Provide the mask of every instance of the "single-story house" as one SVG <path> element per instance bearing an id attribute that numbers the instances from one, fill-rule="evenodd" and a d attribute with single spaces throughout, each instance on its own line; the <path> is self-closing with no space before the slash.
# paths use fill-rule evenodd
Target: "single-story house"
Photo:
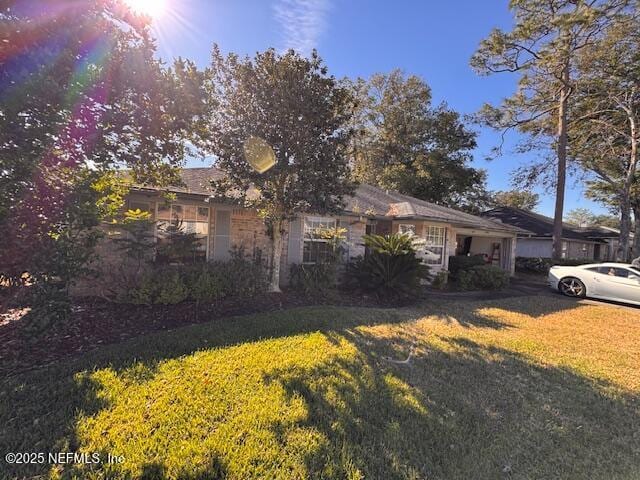
<path id="1" fill-rule="evenodd" d="M 516 250 L 516 256 L 520 257 L 535 258 L 539 257 L 546 258 L 552 257 L 553 219 L 537 213 L 513 207 L 501 206 L 482 213 L 482 217 L 520 228 L 522 230 L 518 235 Z M 619 240 L 619 231 L 613 228 L 596 226 L 582 227 L 564 223 L 562 237 L 562 258 L 571 259 L 583 259 L 605 261 L 614 259 Z"/>
<path id="2" fill-rule="evenodd" d="M 424 239 L 425 246 L 421 256 L 434 272 L 447 269 L 449 256 L 457 254 L 483 254 L 488 261 L 513 274 L 515 266 L 516 235 L 520 232 L 520 228 L 463 212 L 369 185 L 359 185 L 353 197 L 347 198 L 344 210 L 338 215 L 324 216 L 311 213 L 296 217 L 286 228 L 281 264 L 282 280 L 286 283 L 290 264 L 312 264 L 321 260 L 328 251 L 328 241 L 311 234 L 317 229 L 338 227 L 346 229 L 346 260 L 365 254 L 362 236 L 367 233 L 386 234 L 400 232 L 410 232 Z M 176 199 L 168 203 L 159 189 L 142 185 L 133 187 L 127 197 L 127 208 L 149 211 L 156 225 L 154 233 L 158 242 L 163 240 L 163 226 L 171 222 L 179 221 L 186 232 L 196 233 L 201 240 L 201 255 L 203 260 L 228 260 L 232 247 L 241 247 L 248 255 L 254 255 L 259 251 L 266 259 L 270 243 L 265 227 L 257 212 L 234 204 L 215 201 L 211 195 L 210 180 L 220 178 L 224 173 L 214 168 L 188 168 L 181 171 L 183 185 L 169 189 Z M 116 250 L 103 244 L 101 251 L 103 256 L 118 254 Z M 118 235 L 116 229 L 110 234 Z"/>

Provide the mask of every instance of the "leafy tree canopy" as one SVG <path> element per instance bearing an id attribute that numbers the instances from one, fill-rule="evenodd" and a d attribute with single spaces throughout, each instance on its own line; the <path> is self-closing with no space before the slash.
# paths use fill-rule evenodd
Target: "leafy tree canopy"
<path id="1" fill-rule="evenodd" d="M 518 90 L 498 105 L 485 105 L 477 115 L 481 122 L 500 131 L 504 134 L 514 129 L 525 135 L 517 148 L 518 152 L 536 150 L 543 152 L 542 160 L 519 168 L 515 177 L 518 182 L 529 186 L 541 182 L 556 189 L 553 237 L 553 256 L 560 259 L 565 187 L 568 164 L 569 124 L 575 120 L 572 109 L 576 88 L 580 78 L 577 66 L 580 51 L 597 39 L 603 30 L 632 2 L 628 0 L 513 0 L 508 4 L 514 15 L 513 27 L 508 32 L 497 28 L 482 41 L 470 64 L 482 75 L 505 72 L 518 74 Z M 500 153 L 501 145 L 496 148 L 496 153 Z"/>
<path id="2" fill-rule="evenodd" d="M 640 187 L 637 172 L 640 141 L 640 23 L 637 12 L 620 17 L 606 29 L 603 36 L 589 45 L 580 53 L 578 65 L 581 73 L 581 81 L 576 92 L 575 114 L 580 120 L 570 125 L 572 155 L 588 174 L 588 194 L 610 206 L 620 213 L 620 247 L 616 253 L 617 259 L 626 260 L 630 240 L 631 212 L 636 193 Z"/>
<path id="3" fill-rule="evenodd" d="M 440 204 L 457 207 L 477 205 L 479 200 L 485 197 L 485 172 L 470 166 L 471 152 L 476 145 L 476 133 L 468 130 L 461 120 L 459 114 L 443 104 L 434 107 L 431 103 L 431 89 L 423 80 L 415 75 L 406 76 L 401 70 L 395 70 L 387 74 L 375 74 L 370 79 L 344 80 L 358 102 L 351 124 L 354 134 L 349 148 L 354 177 L 359 181 L 377 185 Z"/>
<path id="4" fill-rule="evenodd" d="M 236 198 L 257 209 L 264 219 L 273 237 L 271 289 L 277 290 L 279 282 L 279 265 L 282 248 L 282 235 L 285 222 L 301 212 L 329 212 L 339 210 L 343 205 L 342 197 L 351 194 L 355 186 L 350 177 L 345 151 L 350 132 L 345 127 L 352 110 L 352 100 L 348 91 L 337 84 L 315 52 L 307 59 L 292 51 L 281 54 L 272 49 L 259 53 L 253 58 L 241 58 L 233 54 L 223 56 L 218 47 L 214 46 L 211 66 L 207 72 L 207 86 L 210 96 L 210 134 L 205 142 L 206 146 L 216 157 L 216 165 L 226 173 L 225 179 L 212 183 L 219 196 Z M 249 138 L 261 138 L 273 149 L 276 164 L 262 173 L 251 166 L 245 158 L 244 146 Z"/>
<path id="5" fill-rule="evenodd" d="M 0 7 L 0 175 L 0 224 L 3 230 L 3 246 L 0 257 L 3 272 L 13 274 L 26 270 L 51 277 L 52 264 L 43 265 L 36 257 L 57 258 L 43 253 L 56 248 L 64 232 L 97 224 L 100 216 L 112 213 L 121 205 L 123 191 L 117 188 L 116 170 L 127 167 L 131 181 L 163 185 L 175 182 L 177 166 L 181 164 L 187 152 L 185 141 L 192 133 L 201 103 L 200 77 L 192 63 L 179 60 L 173 69 L 167 69 L 154 57 L 155 47 L 145 18 L 132 13 L 122 0 L 96 0 L 89 2 L 54 0 L 31 9 L 29 2 L 1 2 Z M 69 216 L 78 210 L 73 200 L 75 195 L 87 200 L 82 220 Z"/>
<path id="6" fill-rule="evenodd" d="M 620 226 L 620 220 L 617 216 L 609 214 L 596 214 L 592 211 L 586 208 L 576 208 L 569 211 L 565 217 L 565 222 L 578 226 L 604 226 L 618 229 Z"/>
<path id="7" fill-rule="evenodd" d="M 539 203 L 540 200 L 539 195 L 533 192 L 525 190 L 510 190 L 508 191 L 498 191 L 493 193 L 491 203 L 495 205 L 513 207 L 529 211 L 534 210 Z"/>

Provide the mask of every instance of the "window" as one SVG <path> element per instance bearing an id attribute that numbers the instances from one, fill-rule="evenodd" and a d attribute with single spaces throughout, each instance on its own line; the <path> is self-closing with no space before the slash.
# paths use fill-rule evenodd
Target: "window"
<path id="1" fill-rule="evenodd" d="M 431 265 L 442 265 L 444 260 L 444 254 L 446 237 L 446 233 L 445 227 L 437 226 L 433 226 L 427 226 L 426 235 L 426 243 L 423 258 L 424 263 Z"/>
<path id="2" fill-rule="evenodd" d="M 582 243 L 584 244 L 581 244 L 581 257 L 584 258 L 588 258 L 588 246 L 586 243 Z"/>
<path id="3" fill-rule="evenodd" d="M 415 225 L 411 224 L 399 224 L 399 233 L 404 234 L 408 234 L 412 236 L 414 236 L 416 233 L 415 229 Z"/>
<path id="4" fill-rule="evenodd" d="M 619 277 L 624 278 L 629 278 L 630 271 L 624 268 L 612 267 L 602 266 L 604 267 L 598 267 L 598 272 L 604 275 Z"/>
<path id="5" fill-rule="evenodd" d="M 328 217 L 305 217 L 304 224 L 303 263 L 314 264 L 328 261 L 333 253 L 333 247 L 330 242 L 330 240 L 323 232 L 336 229 L 336 220 Z"/>
<path id="6" fill-rule="evenodd" d="M 181 204 L 173 203 L 169 204 L 160 202 L 157 207 L 157 212 L 156 216 L 157 222 L 156 235 L 160 246 L 176 240 L 178 235 L 194 235 L 198 242 L 197 248 L 195 254 L 196 259 L 205 260 L 207 256 L 209 240 L 209 207 L 203 207 L 195 205 Z"/>
<path id="7" fill-rule="evenodd" d="M 568 243 L 564 241 L 562 241 L 561 244 L 561 258 L 566 259 L 567 257 L 568 247 Z"/>
<path id="8" fill-rule="evenodd" d="M 150 210 L 149 203 L 145 202 L 134 201 L 130 201 L 128 202 L 127 203 L 127 209 L 130 210 L 139 210 L 143 212 L 150 212 Z"/>

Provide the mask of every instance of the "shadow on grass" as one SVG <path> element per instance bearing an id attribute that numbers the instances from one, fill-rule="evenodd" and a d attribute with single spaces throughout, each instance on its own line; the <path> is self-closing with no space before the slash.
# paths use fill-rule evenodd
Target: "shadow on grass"
<path id="1" fill-rule="evenodd" d="M 383 358 L 390 353 L 388 344 L 358 332 L 347 336 L 358 346 L 359 355 L 352 361 L 338 360 L 302 371 L 298 368 L 278 371 L 264 380 L 281 383 L 291 398 L 302 397 L 310 413 L 299 427 L 319 429 L 327 440 L 323 447 L 307 456 L 306 462 L 311 478 L 453 479 L 484 478 L 528 479 L 532 478 L 613 479 L 640 478 L 640 399 L 634 394 L 608 394 L 609 385 L 596 383 L 567 370 L 537 365 L 512 352 L 498 348 L 488 348 L 463 338 L 449 339 L 450 351 L 423 347 L 408 364 L 395 364 Z M 395 358 L 406 358 L 411 345 L 396 344 Z"/>
<path id="2" fill-rule="evenodd" d="M 308 425 L 320 429 L 327 441 L 305 460 L 311 478 L 359 478 L 360 472 L 367 478 L 422 478 L 427 475 L 450 479 L 465 473 L 473 477 L 472 464 L 491 478 L 500 468 L 515 472 L 516 465 L 531 474 L 538 460 L 559 470 L 559 451 L 553 445 L 567 440 L 570 431 L 596 443 L 574 443 L 562 451 L 575 456 L 589 452 L 595 466 L 607 455 L 620 459 L 616 468 L 629 472 L 629 461 L 625 456 L 638 440 L 623 434 L 624 445 L 611 437 L 624 420 L 630 425 L 638 425 L 635 396 L 614 401 L 600 393 L 600 387 L 567 372 L 534 367 L 509 352 L 486 352 L 478 345 L 451 344 L 452 352 L 422 348 L 409 365 L 394 365 L 381 357 L 405 357 L 410 345 L 401 340 L 392 344 L 363 334 L 357 326 L 410 322 L 426 314 L 440 315 L 442 304 L 428 312 L 421 308 L 391 310 L 335 307 L 301 308 L 261 315 L 234 318 L 153 335 L 102 348 L 77 359 L 7 379 L 0 384 L 0 453 L 15 451 L 65 452 L 81 448 L 75 436 L 76 421 L 109 407 L 109 401 L 89 372 L 105 367 L 143 383 L 156 376 L 158 363 L 201 350 L 319 331 L 336 341 L 343 337 L 356 346 L 359 354 L 353 363 L 342 359 L 307 370 L 280 371 L 264 380 L 279 383 L 292 395 L 300 395 L 309 405 Z M 460 307 L 454 317 L 465 327 L 499 329 L 508 326 L 481 314 L 477 302 Z M 226 478 L 223 460 L 214 458 L 208 467 L 184 473 L 183 479 Z M 49 468 L 44 464 L 10 468 L 9 477 L 42 474 Z M 166 469 L 161 461 L 152 461 L 143 467 L 145 478 L 164 478 Z M 548 313 L 577 306 L 571 302 L 547 307 Z M 517 298 L 495 304 L 504 309 L 517 308 Z M 558 423 L 548 439 L 546 429 L 555 418 Z M 573 404 L 562 406 L 562 396 L 573 398 Z M 72 479 L 74 468 L 63 469 L 63 474 Z M 494 302 L 484 302 L 481 306 L 492 307 Z M 530 454 L 538 450 L 540 460 Z M 496 358 L 488 362 L 486 354 Z M 579 418 L 584 424 L 576 427 Z"/>

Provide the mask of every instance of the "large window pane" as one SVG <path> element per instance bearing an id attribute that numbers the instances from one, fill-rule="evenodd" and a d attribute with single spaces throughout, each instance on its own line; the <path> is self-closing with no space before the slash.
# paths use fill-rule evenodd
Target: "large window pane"
<path id="1" fill-rule="evenodd" d="M 197 212 L 198 221 L 203 221 L 208 222 L 209 216 L 209 208 L 207 207 L 198 207 Z"/>
<path id="2" fill-rule="evenodd" d="M 305 217 L 304 224 L 304 234 L 306 238 L 316 238 L 319 231 L 331 229 L 336 229 L 336 219 L 328 217 Z"/>
<path id="3" fill-rule="evenodd" d="M 333 230 L 337 227 L 337 222 L 335 218 L 327 217 L 305 217 L 304 222 L 304 234 L 303 257 L 303 263 L 321 263 L 329 261 L 333 253 L 333 248 L 329 241 L 329 239 L 322 235 L 322 231 Z"/>
<path id="4" fill-rule="evenodd" d="M 331 246 L 328 242 L 312 241 L 304 241 L 303 260 L 304 263 L 323 263 L 329 261 L 333 252 Z"/>
<path id="5" fill-rule="evenodd" d="M 174 204 L 162 204 L 158 206 L 158 220 L 156 229 L 159 251 L 159 259 L 163 261 L 176 262 L 189 262 L 206 259 L 209 231 L 209 208 L 192 205 Z M 195 251 L 187 255 L 184 251 L 185 242 L 192 245 Z M 197 242 L 192 242 L 184 237 L 188 235 L 193 237 Z M 181 252 L 179 258 L 176 258 L 176 252 Z M 165 256 L 160 255 L 161 250 Z"/>
<path id="6" fill-rule="evenodd" d="M 437 226 L 428 226 L 426 234 L 426 243 L 423 255 L 423 261 L 429 265 L 442 265 L 444 258 L 444 251 L 446 235 L 445 227 Z"/>
<path id="7" fill-rule="evenodd" d="M 184 205 L 183 208 L 183 216 L 184 220 L 192 221 L 196 221 L 196 206 L 194 205 Z"/>

